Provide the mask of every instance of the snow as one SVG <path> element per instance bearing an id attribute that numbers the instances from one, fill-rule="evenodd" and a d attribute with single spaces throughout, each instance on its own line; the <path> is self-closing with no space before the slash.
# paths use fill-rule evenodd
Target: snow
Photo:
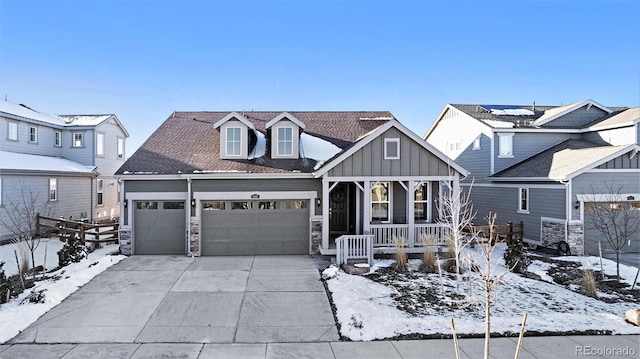
<path id="1" fill-rule="evenodd" d="M 56 253 L 63 247 L 64 243 L 58 239 L 54 238 L 43 238 L 34 252 L 35 266 L 41 265 L 47 269 L 51 269 L 56 267 L 58 263 L 58 258 Z M 21 258 L 20 245 L 19 243 L 12 243 L 0 246 L 0 262 L 5 262 L 3 268 L 7 277 L 17 274 L 18 270 L 15 258 L 14 250 L 17 251 L 18 257 Z M 29 263 L 31 260 L 29 252 Z M 46 264 L 45 261 L 45 252 L 46 254 Z"/>
<path id="2" fill-rule="evenodd" d="M 262 157 L 265 155 L 266 151 L 266 137 L 263 133 L 256 130 L 254 130 L 255 135 L 256 134 L 257 138 L 257 142 L 254 149 L 252 153 L 250 154 L 249 159 L 253 159 Z"/>
<path id="3" fill-rule="evenodd" d="M 45 313 L 52 308 L 104 270 L 127 257 L 120 255 L 110 255 L 118 249 L 118 245 L 107 245 L 90 253 L 88 257 L 77 263 L 73 263 L 52 273 L 48 273 L 49 277 L 60 276 L 58 280 L 50 279 L 36 282 L 36 286 L 26 291 L 7 303 L 0 305 L 0 344 L 14 337 Z M 57 246 L 50 240 L 47 246 L 47 267 L 53 267 L 57 265 Z M 44 290 L 45 302 L 36 304 L 30 303 L 20 304 L 33 290 L 37 291 Z M 0 247 L 0 260 L 5 260 L 8 251 L 13 257 L 13 249 L 4 247 L 13 247 L 5 245 Z"/>
<path id="4" fill-rule="evenodd" d="M 535 114 L 533 111 L 525 109 L 490 109 L 491 113 L 495 115 L 502 116 L 500 115 L 521 116 L 531 116 Z"/>
<path id="5" fill-rule="evenodd" d="M 95 126 L 110 118 L 113 115 L 104 114 L 106 115 L 53 115 L 63 120 L 67 123 L 67 126 Z"/>
<path id="6" fill-rule="evenodd" d="M 64 158 L 48 156 L 27 154 L 17 153 L 4 151 L 0 151 L 0 169 L 7 170 L 23 170 L 42 171 L 65 172 L 84 173 L 91 174 L 95 168 L 94 166 L 86 166 L 81 164 Z"/>
<path id="7" fill-rule="evenodd" d="M 363 121 L 376 120 L 387 120 L 387 121 L 395 119 L 393 117 L 385 116 L 380 116 L 378 117 L 361 117 L 358 119 Z"/>
<path id="8" fill-rule="evenodd" d="M 545 265 L 536 260 L 529 269 L 543 276 L 543 282 L 507 272 L 500 283 L 492 307 L 492 333 L 519 333 L 523 313 L 528 313 L 526 331 L 549 331 L 558 332 L 581 331 L 610 331 L 614 334 L 640 334 L 640 329 L 625 322 L 624 315 L 627 310 L 638 306 L 633 303 L 620 302 L 611 304 L 579 294 L 553 282 L 545 273 Z M 405 334 L 417 333 L 428 334 L 451 334 L 450 319 L 454 317 L 457 334 L 484 334 L 483 308 L 475 305 L 462 309 L 454 303 L 443 312 L 429 306 L 424 306 L 419 314 L 411 315 L 397 308 L 392 296 L 397 291 L 394 287 L 377 283 L 362 276 L 350 275 L 331 266 L 324 274 L 335 305 L 342 335 L 354 341 L 367 341 L 394 337 Z M 414 280 L 412 287 L 421 283 L 427 288 L 440 287 L 440 280 L 437 274 L 425 274 Z M 495 266 L 495 276 L 508 271 L 501 261 L 504 246 L 499 244 L 492 256 L 494 263 L 501 262 Z M 560 259 L 577 261 L 593 267 L 597 261 L 599 271 L 599 259 L 592 257 L 563 257 Z M 632 282 L 637 269 L 621 265 L 621 275 L 627 283 Z M 374 261 L 370 274 L 394 261 Z M 444 288 L 454 289 L 457 283 L 448 276 L 444 276 Z M 605 260 L 605 273 L 615 273 L 615 262 Z M 467 289 L 465 293 L 479 301 L 483 290 L 476 288 L 474 293 Z M 464 255 L 480 256 L 478 246 L 474 249 L 467 249 Z M 479 285 L 478 274 L 470 273 L 469 279 Z M 421 261 L 410 260 L 409 266 L 416 269 Z M 475 288 L 463 283 L 464 288 Z"/>
<path id="9" fill-rule="evenodd" d="M 513 128 L 514 126 L 514 124 L 510 122 L 496 121 L 498 120 L 483 119 L 482 121 L 488 125 L 494 128 Z"/>
<path id="10" fill-rule="evenodd" d="M 300 137 L 300 153 L 301 157 L 315 159 L 318 163 L 315 169 L 319 168 L 324 162 L 342 151 L 342 149 L 330 142 L 303 132 Z"/>
<path id="11" fill-rule="evenodd" d="M 13 115 L 46 123 L 63 126 L 65 125 L 65 121 L 53 116 L 41 113 L 38 112 L 17 104 L 4 100 L 0 101 L 0 112 L 2 112 Z"/>

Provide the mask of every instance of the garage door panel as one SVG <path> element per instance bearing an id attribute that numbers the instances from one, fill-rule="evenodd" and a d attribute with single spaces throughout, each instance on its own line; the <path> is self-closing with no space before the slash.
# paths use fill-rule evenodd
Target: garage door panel
<path id="1" fill-rule="evenodd" d="M 166 206 L 172 209 L 164 209 L 163 202 L 160 201 L 158 206 L 154 206 L 149 208 L 140 209 L 136 207 L 134 214 L 134 221 L 135 231 L 134 236 L 135 254 L 183 254 L 186 252 L 185 245 L 185 226 L 186 222 L 185 217 L 186 213 L 182 202 L 182 208 L 177 208 L 174 206 Z M 171 205 L 176 201 L 170 201 Z"/>
<path id="2" fill-rule="evenodd" d="M 599 256 L 598 241 L 600 241 L 603 253 L 603 254 L 614 253 L 614 252 L 609 243 L 604 237 L 601 232 L 593 228 L 593 225 L 590 216 L 585 211 L 584 222 L 585 254 Z M 622 253 L 640 253 L 640 232 L 638 232 L 631 234 L 630 241 L 627 241 L 621 249 Z M 597 204 L 585 203 L 585 208 L 596 207 Z M 634 215 L 640 215 L 640 210 L 635 210 L 631 213 Z"/>

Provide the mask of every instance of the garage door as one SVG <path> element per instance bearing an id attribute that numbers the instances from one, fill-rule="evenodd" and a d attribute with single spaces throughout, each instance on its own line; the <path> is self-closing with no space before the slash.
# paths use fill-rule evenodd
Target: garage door
<path id="1" fill-rule="evenodd" d="M 286 200 L 266 201 L 202 201 L 201 233 L 202 255 L 256 255 L 279 254 L 309 254 L 309 200 Z"/>
<path id="2" fill-rule="evenodd" d="M 186 230 L 185 223 L 185 201 L 134 201 L 134 254 L 185 254 L 185 236 Z"/>
<path id="3" fill-rule="evenodd" d="M 598 242 L 599 240 L 601 243 L 603 254 L 615 253 L 608 242 L 604 237 L 601 232 L 593 228 L 593 223 L 589 215 L 588 211 L 593 208 L 597 208 L 598 205 L 608 205 L 605 203 L 585 203 L 584 224 L 585 232 L 585 254 L 590 255 L 599 255 Z M 630 235 L 630 238 L 621 249 L 623 253 L 640 253 L 640 232 L 637 232 Z M 640 202 L 629 202 L 634 209 L 630 213 L 631 215 L 640 216 Z"/>

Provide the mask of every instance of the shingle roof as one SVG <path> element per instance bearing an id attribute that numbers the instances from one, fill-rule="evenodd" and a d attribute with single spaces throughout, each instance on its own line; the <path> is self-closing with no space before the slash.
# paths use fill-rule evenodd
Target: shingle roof
<path id="1" fill-rule="evenodd" d="M 115 174 L 169 174 L 203 172 L 283 173 L 298 172 L 312 173 L 317 162 L 315 159 L 271 159 L 269 138 L 267 139 L 266 152 L 263 156 L 254 159 L 238 160 L 221 159 L 219 151 L 220 132 L 214 128 L 214 124 L 230 113 L 230 112 L 174 112 L 143 144 L 123 165 Z M 306 125 L 305 133 L 329 142 L 344 150 L 349 148 L 363 135 L 395 118 L 389 111 L 359 112 L 288 112 Z M 265 124 L 283 112 L 252 111 L 240 113 L 254 125 L 257 131 L 265 133 Z"/>
<path id="2" fill-rule="evenodd" d="M 633 108 L 621 111 L 615 111 L 610 115 L 602 119 L 599 119 L 585 126 L 595 130 L 622 125 L 631 124 L 635 120 L 640 118 L 640 107 L 635 107 L 637 108 Z"/>
<path id="3" fill-rule="evenodd" d="M 539 178 L 559 181 L 565 179 L 570 175 L 614 154 L 627 146 L 602 146 L 588 141 L 573 139 L 568 139 L 546 150 L 501 171 L 489 177 L 494 179 L 509 178 Z"/>

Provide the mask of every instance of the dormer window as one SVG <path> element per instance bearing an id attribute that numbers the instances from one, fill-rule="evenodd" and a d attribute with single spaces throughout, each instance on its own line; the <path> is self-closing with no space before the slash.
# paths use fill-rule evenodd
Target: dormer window
<path id="1" fill-rule="evenodd" d="M 242 131 L 241 127 L 226 127 L 226 156 L 242 156 Z"/>
<path id="2" fill-rule="evenodd" d="M 293 127 L 281 127 L 277 129 L 277 156 L 293 156 Z"/>

